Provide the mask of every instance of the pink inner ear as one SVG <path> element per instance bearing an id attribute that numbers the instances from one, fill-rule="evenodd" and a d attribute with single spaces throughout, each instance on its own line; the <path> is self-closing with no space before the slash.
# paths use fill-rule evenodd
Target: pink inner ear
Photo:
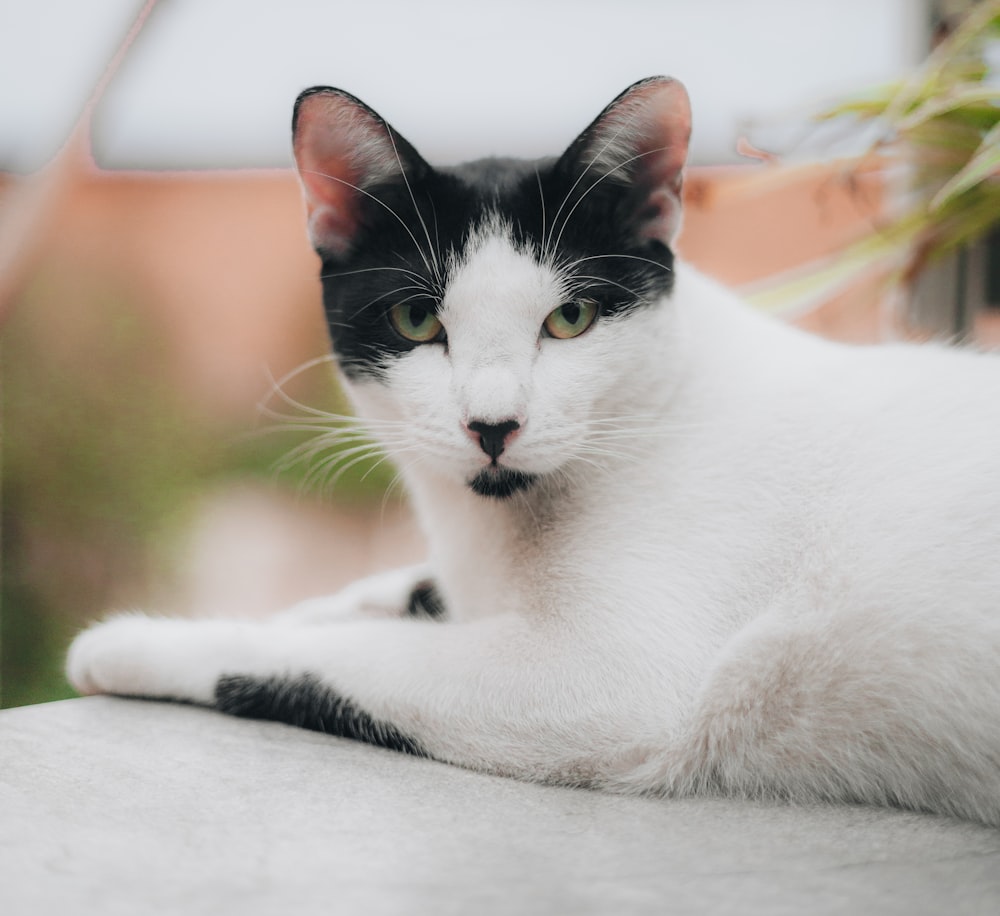
<path id="1" fill-rule="evenodd" d="M 370 113 L 348 98 L 332 91 L 315 93 L 302 99 L 298 109 L 294 142 L 294 153 L 307 207 L 309 233 L 314 247 L 336 254 L 344 254 L 349 250 L 359 225 L 361 204 L 367 186 L 400 173 L 401 168 L 386 126 Z"/>
<path id="2" fill-rule="evenodd" d="M 690 103 L 686 91 L 681 83 L 671 80 L 654 85 L 649 102 L 650 127 L 645 144 L 640 144 L 639 153 L 648 153 L 644 160 L 650 172 L 650 179 L 657 184 L 680 188 L 681 174 L 687 158 L 691 129 Z"/>
<path id="3" fill-rule="evenodd" d="M 676 80 L 662 78 L 641 83 L 618 99 L 601 119 L 591 146 L 598 162 L 608 169 L 625 168 L 631 177 L 630 182 L 648 193 L 643 210 L 644 223 L 642 233 L 647 238 L 659 238 L 669 245 L 680 226 L 681 206 L 680 194 L 691 129 L 690 103 L 684 86 Z"/>
<path id="4" fill-rule="evenodd" d="M 681 211 L 681 206 L 678 187 L 676 193 L 663 188 L 658 189 L 649 195 L 648 202 L 648 210 L 642 226 L 642 237 L 661 240 L 666 244 L 671 243 L 680 227 Z"/>

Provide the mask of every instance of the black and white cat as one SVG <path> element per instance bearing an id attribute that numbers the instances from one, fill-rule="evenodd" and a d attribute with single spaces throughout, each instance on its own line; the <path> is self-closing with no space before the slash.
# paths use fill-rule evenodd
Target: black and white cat
<path id="1" fill-rule="evenodd" d="M 652 77 L 625 90 L 555 161 L 492 160 L 435 170 L 378 115 L 344 91 L 318 87 L 301 94 L 294 114 L 294 145 L 313 243 L 322 258 L 325 305 L 337 360 L 360 417 L 400 468 L 429 541 L 430 564 L 374 577 L 263 623 L 118 616 L 80 634 L 69 652 L 68 676 L 80 691 L 182 699 L 241 715 L 282 720 L 498 774 L 623 792 L 716 793 L 900 805 L 1000 824 L 1000 360 L 936 347 L 850 347 L 819 340 L 760 316 L 672 255 L 691 116 L 679 82 Z"/>

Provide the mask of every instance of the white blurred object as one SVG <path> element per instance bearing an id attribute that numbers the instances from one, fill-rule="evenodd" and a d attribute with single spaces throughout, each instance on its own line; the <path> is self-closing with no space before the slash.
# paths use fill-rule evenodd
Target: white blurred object
<path id="1" fill-rule="evenodd" d="M 506 0 L 501 4 L 470 3 L 465 0 L 374 0 L 360 5 L 293 0 L 281 4 L 244 0 L 173 0 L 159 5 L 97 113 L 93 137 L 99 162 L 104 166 L 155 168 L 288 165 L 290 108 L 297 92 L 312 84 L 334 84 L 355 93 L 384 115 L 433 162 L 446 163 L 497 153 L 538 157 L 559 151 L 589 122 L 595 109 L 638 78 L 661 72 L 682 78 L 692 94 L 695 111 L 693 160 L 700 163 L 736 161 L 736 137 L 746 125 L 775 119 L 848 91 L 896 76 L 918 60 L 927 46 L 927 3 L 910 0 L 712 0 L 696 4 L 684 0 Z M 58 149 L 94 80 L 141 4 L 138 0 L 0 0 L 0 168 L 22 171 L 38 168 Z"/>

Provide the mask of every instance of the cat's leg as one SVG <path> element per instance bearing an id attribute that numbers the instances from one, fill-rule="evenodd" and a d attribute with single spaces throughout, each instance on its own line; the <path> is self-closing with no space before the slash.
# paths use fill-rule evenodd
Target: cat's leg
<path id="1" fill-rule="evenodd" d="M 307 599 L 270 619 L 275 623 L 296 624 L 323 624 L 348 620 L 354 618 L 377 617 L 423 616 L 441 618 L 444 613 L 444 606 L 436 589 L 430 566 L 425 563 L 373 574 L 353 582 L 335 594 Z"/>
<path id="2" fill-rule="evenodd" d="M 549 623 L 530 622 L 517 615 L 502 615 L 459 625 L 420 618 L 358 620 L 327 627 L 297 627 L 225 620 L 179 620 L 126 616 L 96 626 L 80 635 L 69 651 L 68 676 L 79 691 L 184 700 L 251 717 L 273 719 L 417 753 L 469 767 L 526 778 L 581 782 L 595 781 L 599 757 L 609 749 L 618 754 L 623 744 L 620 729 L 630 710 L 615 711 L 626 691 L 599 675 Z"/>
<path id="3" fill-rule="evenodd" d="M 890 805 L 951 814 L 1000 826 L 1000 624 L 1000 620 L 957 615 L 897 614 L 852 611 L 834 614 L 766 615 L 749 626 L 728 645 L 702 691 L 684 740 L 631 774 L 629 788 L 663 789 L 680 795 L 706 791 L 743 795 Z"/>

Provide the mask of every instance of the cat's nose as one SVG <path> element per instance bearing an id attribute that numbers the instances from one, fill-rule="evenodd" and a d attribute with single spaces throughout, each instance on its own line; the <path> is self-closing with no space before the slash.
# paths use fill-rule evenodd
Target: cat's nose
<path id="1" fill-rule="evenodd" d="M 510 419 L 496 423 L 489 423 L 478 420 L 472 420 L 466 423 L 466 429 L 468 434 L 491 459 L 495 461 L 504 451 L 511 439 L 521 426 L 520 422 L 515 419 Z"/>

